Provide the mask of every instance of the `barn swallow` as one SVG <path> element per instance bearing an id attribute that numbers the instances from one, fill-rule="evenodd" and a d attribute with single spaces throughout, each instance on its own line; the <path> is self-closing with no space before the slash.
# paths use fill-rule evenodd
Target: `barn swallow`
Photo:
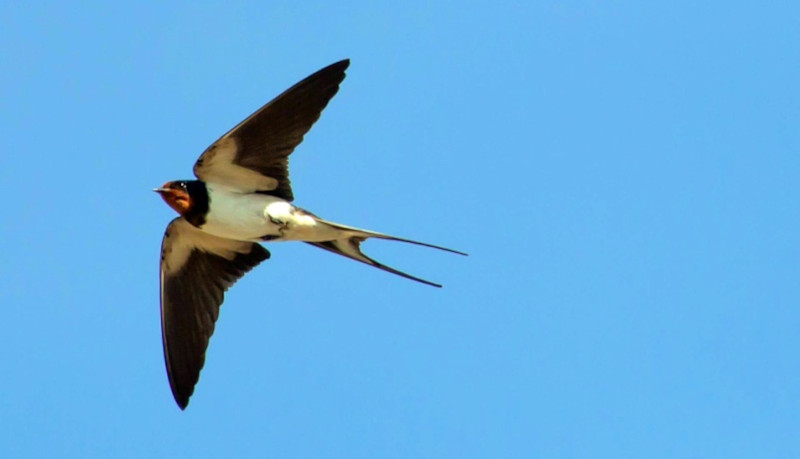
<path id="1" fill-rule="evenodd" d="M 291 204 L 294 198 L 289 179 L 288 158 L 338 90 L 350 60 L 342 60 L 320 70 L 294 85 L 241 122 L 206 149 L 194 165 L 193 172 L 198 180 L 169 181 L 155 190 L 179 216 L 168 224 L 162 241 L 160 267 L 162 339 L 166 367 L 172 393 L 179 407 L 185 409 L 197 383 L 225 291 L 246 273 L 271 255 L 260 243 L 276 241 L 301 241 L 397 275 L 435 287 L 440 285 L 402 272 L 373 260 L 361 251 L 360 244 L 368 238 L 386 239 L 429 247 L 462 255 L 466 254 L 452 249 L 348 226 L 328 221 Z"/>

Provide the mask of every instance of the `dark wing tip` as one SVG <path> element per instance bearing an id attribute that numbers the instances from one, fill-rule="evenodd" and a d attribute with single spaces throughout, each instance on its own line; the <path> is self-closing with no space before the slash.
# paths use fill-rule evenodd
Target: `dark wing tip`
<path id="1" fill-rule="evenodd" d="M 180 409 L 185 410 L 189 403 L 189 400 L 194 391 L 195 382 L 187 385 L 186 377 L 180 378 L 176 378 L 174 373 L 168 366 L 167 371 L 171 390 L 174 399 Z"/>
<path id="2" fill-rule="evenodd" d="M 343 71 L 347 69 L 348 68 L 350 64 L 350 58 L 346 58 L 334 63 L 329 66 L 330 67 L 334 67 L 338 68 Z"/>
<path id="3" fill-rule="evenodd" d="M 182 411 L 184 411 L 188 405 L 189 401 L 189 396 L 191 395 L 186 395 L 174 393 L 173 394 L 176 402 L 179 407 Z"/>

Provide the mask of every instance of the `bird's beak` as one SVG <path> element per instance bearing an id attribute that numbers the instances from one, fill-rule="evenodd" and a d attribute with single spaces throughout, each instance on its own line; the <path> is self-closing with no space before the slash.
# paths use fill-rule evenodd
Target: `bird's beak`
<path id="1" fill-rule="evenodd" d="M 158 193 L 162 193 L 170 191 L 168 188 L 160 187 L 159 188 L 155 188 L 151 190 Z"/>

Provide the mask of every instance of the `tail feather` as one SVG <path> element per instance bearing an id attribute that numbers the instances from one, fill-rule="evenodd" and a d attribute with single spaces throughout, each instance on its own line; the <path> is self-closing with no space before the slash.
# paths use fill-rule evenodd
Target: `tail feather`
<path id="1" fill-rule="evenodd" d="M 318 219 L 322 223 L 326 224 L 344 233 L 344 237 L 334 240 L 318 242 L 306 242 L 309 244 L 369 265 L 393 274 L 431 286 L 441 288 L 442 285 L 420 278 L 411 275 L 383 264 L 365 255 L 360 248 L 360 243 L 369 238 L 377 238 L 398 241 L 432 248 L 448 252 L 466 256 L 466 253 L 435 245 L 360 229 Z"/>

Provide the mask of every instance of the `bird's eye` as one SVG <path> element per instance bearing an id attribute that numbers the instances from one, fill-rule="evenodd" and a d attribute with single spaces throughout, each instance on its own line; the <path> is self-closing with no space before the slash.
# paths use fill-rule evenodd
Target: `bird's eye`
<path id="1" fill-rule="evenodd" d="M 173 188 L 186 190 L 186 183 L 185 181 L 181 181 L 179 182 L 174 182 L 173 187 Z"/>

